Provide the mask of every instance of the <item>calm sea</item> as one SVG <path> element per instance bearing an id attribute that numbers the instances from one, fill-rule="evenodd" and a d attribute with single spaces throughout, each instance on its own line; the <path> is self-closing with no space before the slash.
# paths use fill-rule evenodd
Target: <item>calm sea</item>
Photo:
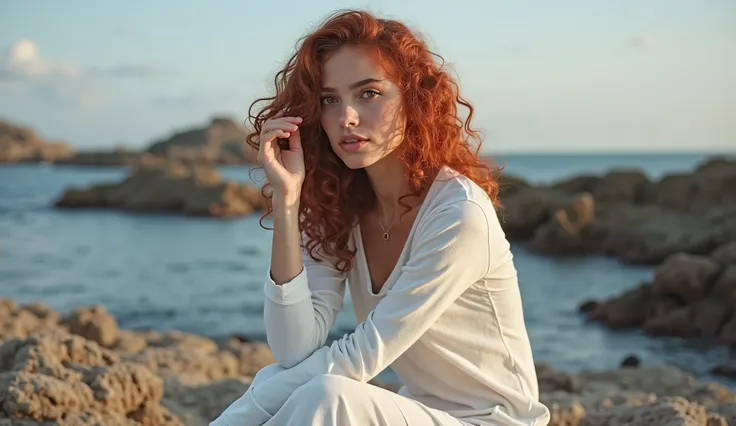
<path id="1" fill-rule="evenodd" d="M 179 329 L 215 337 L 236 333 L 259 339 L 263 339 L 262 284 L 270 251 L 270 233 L 260 228 L 257 215 L 235 220 L 218 220 L 155 214 L 138 214 L 110 211 L 57 211 L 50 206 L 66 187 L 120 180 L 128 173 L 125 168 L 92 168 L 24 165 L 0 167 L 0 297 L 10 297 L 21 303 L 41 300 L 64 313 L 80 305 L 102 304 L 114 314 L 123 328 Z M 617 294 L 652 276 L 652 268 L 624 266 L 611 259 L 586 256 L 558 259 L 530 254 L 521 243 L 513 246 L 525 308 L 525 315 L 536 359 L 566 370 L 615 367 L 627 354 L 636 354 L 646 363 L 672 363 L 702 375 L 712 366 L 734 355 L 724 348 L 709 348 L 699 342 L 649 338 L 638 332 L 612 332 L 583 321 L 576 311 L 580 301 Z M 705 155 L 510 155 L 496 158 L 511 173 L 539 183 L 583 173 L 600 173 L 617 168 L 641 168 L 655 180 L 666 173 L 690 170 L 705 159 Z M 356 324 L 349 301 L 334 331 L 338 337 Z M 227 178 L 250 182 L 249 168 L 228 167 L 221 170 Z"/>

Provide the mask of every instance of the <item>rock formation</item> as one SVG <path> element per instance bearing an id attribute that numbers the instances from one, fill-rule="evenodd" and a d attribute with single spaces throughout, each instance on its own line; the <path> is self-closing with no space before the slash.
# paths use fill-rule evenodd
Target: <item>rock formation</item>
<path id="1" fill-rule="evenodd" d="M 256 372 L 275 361 L 264 342 L 246 342 L 236 338 L 215 339 L 177 331 L 136 331 L 119 329 L 116 320 L 101 306 L 81 307 L 63 315 L 40 303 L 19 306 L 11 300 L 0 299 L 0 425 L 36 426 L 67 425 L 81 426 L 90 425 L 172 425 L 205 426 L 244 393 Z M 608 371 L 585 371 L 575 374 L 558 371 L 543 363 L 536 364 L 541 400 L 550 408 L 552 415 L 550 426 L 647 425 L 694 425 L 710 426 L 736 424 L 736 394 L 720 384 L 699 382 L 693 375 L 671 366 L 639 364 L 628 357 L 620 368 Z M 374 380 L 373 384 L 396 391 L 396 386 L 387 386 Z"/>
<path id="2" fill-rule="evenodd" d="M 243 216 L 265 208 L 265 199 L 262 195 L 260 189 L 250 185 L 224 181 L 219 172 L 210 167 L 188 167 L 174 162 L 165 167 L 143 167 L 134 169 L 129 177 L 118 183 L 103 183 L 87 188 L 68 188 L 54 203 L 57 208 L 107 208 L 139 212 L 166 212 L 177 213 L 194 216 L 229 217 Z"/>
<path id="3" fill-rule="evenodd" d="M 0 164 L 7 163 L 51 162 L 71 157 L 75 151 L 66 143 L 57 141 L 46 141 L 29 128 L 7 122 L 0 121 Z"/>

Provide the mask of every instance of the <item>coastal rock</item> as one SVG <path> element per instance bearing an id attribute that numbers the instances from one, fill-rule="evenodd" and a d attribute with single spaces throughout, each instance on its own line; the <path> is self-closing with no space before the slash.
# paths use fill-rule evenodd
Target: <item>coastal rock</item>
<path id="1" fill-rule="evenodd" d="M 141 365 L 122 362 L 114 352 L 103 348 L 94 342 L 61 330 L 36 333 L 27 339 L 10 339 L 0 346 L 0 413 L 8 419 L 42 421 L 52 421 L 56 424 L 96 424 L 91 422 L 103 420 L 109 424 L 152 425 L 157 424 L 180 425 L 179 420 L 159 404 L 163 391 L 163 384 L 160 378 Z"/>
<path id="2" fill-rule="evenodd" d="M 75 309 L 69 316 L 62 321 L 62 325 L 67 327 L 71 333 L 81 336 L 89 340 L 96 342 L 102 346 L 107 347 L 111 346 L 116 341 L 117 337 L 118 327 L 116 319 L 106 311 L 103 306 L 95 306 Z"/>
<path id="3" fill-rule="evenodd" d="M 268 345 L 264 342 L 243 342 L 237 339 L 229 339 L 222 349 L 233 354 L 239 362 L 239 374 L 245 376 L 253 376 L 264 367 L 275 363 L 276 361 Z"/>
<path id="4" fill-rule="evenodd" d="M 682 252 L 668 257 L 656 270 L 653 286 L 653 293 L 657 296 L 672 296 L 686 303 L 692 303 L 701 299 L 706 295 L 709 286 L 720 272 L 720 265 L 709 257 L 689 255 Z"/>
<path id="5" fill-rule="evenodd" d="M 730 345 L 736 344 L 736 265 L 724 265 L 710 257 L 678 253 L 670 256 L 656 269 L 653 283 L 643 283 L 636 287 L 606 301 L 586 301 L 579 310 L 590 319 L 615 329 L 641 327 L 647 335 L 706 339 L 710 341 Z"/>
<path id="6" fill-rule="evenodd" d="M 142 153 L 122 147 L 118 147 L 108 151 L 87 151 L 75 152 L 72 156 L 54 161 L 55 164 L 62 165 L 87 166 L 95 166 L 99 167 L 112 166 L 135 166 L 141 163 L 142 157 Z"/>
<path id="7" fill-rule="evenodd" d="M 647 283 L 643 283 L 638 286 L 625 292 L 618 296 L 602 302 L 586 302 L 588 309 L 582 310 L 590 320 L 602 323 L 611 328 L 616 329 L 626 329 L 642 326 L 650 314 L 651 285 Z"/>
<path id="8" fill-rule="evenodd" d="M 65 142 L 55 141 L 46 141 L 29 128 L 0 120 L 0 164 L 5 163 L 17 163 L 54 161 L 71 157 L 74 152 L 73 148 Z"/>
<path id="9" fill-rule="evenodd" d="M 692 213 L 704 213 L 720 207 L 736 204 L 736 161 L 723 158 L 714 158 L 703 163 L 692 173 L 680 173 L 667 175 L 657 183 L 655 203 L 665 208 Z"/>
<path id="10" fill-rule="evenodd" d="M 240 375 L 240 361 L 231 351 L 219 351 L 215 342 L 207 338 L 186 333 L 176 332 L 157 333 L 152 332 L 147 340 L 147 347 L 134 355 L 124 356 L 124 359 L 145 365 L 153 372 L 164 378 L 176 377 L 188 385 L 196 385 L 213 381 L 237 377 Z"/>
<path id="11" fill-rule="evenodd" d="M 22 307 L 10 300 L 0 300 L 0 316 L 21 322 L 27 318 L 46 319 L 47 330 L 35 329 L 30 336 L 21 338 L 9 337 L 0 348 L 0 425 L 121 425 L 130 426 L 153 425 L 206 425 L 246 391 L 254 374 L 274 361 L 265 342 L 246 342 L 238 338 L 228 338 L 221 341 L 180 331 L 144 331 L 118 330 L 109 349 L 58 325 L 59 314 L 41 303 Z M 615 422 L 627 418 L 636 420 L 669 419 L 675 423 L 689 416 L 700 422 L 704 409 L 710 425 L 720 425 L 733 420 L 736 413 L 736 397 L 731 390 L 719 384 L 701 382 L 693 375 L 671 366 L 639 364 L 637 368 L 624 367 L 608 371 L 585 371 L 577 373 L 557 371 L 547 364 L 537 364 L 536 369 L 539 380 L 540 400 L 550 408 L 552 419 L 550 425 L 579 425 L 585 422 Z M 397 386 L 382 384 L 375 379 L 370 382 L 396 392 Z M 96 311 L 93 306 L 76 310 L 87 313 Z M 676 404 L 665 398 L 681 398 Z"/>
<path id="12" fill-rule="evenodd" d="M 22 306 L 18 306 L 13 300 L 0 298 L 0 344 L 7 339 L 14 338 L 25 339 L 35 332 L 58 329 L 60 315 L 43 303 L 38 302 Z"/>
<path id="13" fill-rule="evenodd" d="M 736 240 L 730 242 L 720 246 L 713 251 L 710 256 L 714 260 L 722 264 L 727 265 L 736 265 Z"/>
<path id="14" fill-rule="evenodd" d="M 583 233 L 586 227 L 594 220 L 595 212 L 593 197 L 587 192 L 576 196 L 569 205 L 556 210 L 547 223 L 536 228 L 530 244 L 530 249 L 536 252 L 551 254 L 579 253 L 587 251 L 585 237 Z"/>
<path id="15" fill-rule="evenodd" d="M 500 222 L 508 238 L 528 240 L 533 234 L 536 228 L 546 222 L 555 211 L 570 204 L 570 196 L 561 191 L 551 189 L 528 187 L 520 190 L 514 194 L 503 199 L 504 208 L 499 212 Z"/>
<path id="16" fill-rule="evenodd" d="M 620 426 L 627 425 L 672 426 L 680 425 L 685 426 L 708 426 L 708 414 L 705 408 L 679 397 L 674 398 L 664 398 L 644 405 L 624 406 L 614 408 L 603 412 L 590 413 L 581 421 L 580 426 Z"/>
<path id="17" fill-rule="evenodd" d="M 202 420 L 187 422 L 188 425 L 204 425 L 217 417 L 234 401 L 241 397 L 246 391 L 250 384 L 250 379 L 240 378 L 234 378 L 201 385 L 188 386 L 175 379 L 167 379 L 165 385 L 165 400 L 163 404 L 174 407 L 186 407 L 186 411 L 183 415 L 193 413 L 197 419 L 202 419 L 208 421 L 202 424 Z"/>
<path id="18" fill-rule="evenodd" d="M 602 176 L 586 175 L 577 176 L 545 186 L 528 186 L 503 199 L 502 225 L 511 239 L 530 241 L 530 248 L 538 252 L 551 254 L 572 253 L 598 253 L 613 257 L 630 264 L 658 265 L 675 252 L 706 256 L 719 247 L 736 240 L 736 160 L 716 158 L 703 163 L 691 172 L 667 176 L 657 181 L 652 181 L 640 170 L 614 170 Z M 592 220 L 575 232 L 568 232 L 555 217 L 558 211 L 575 203 L 574 198 L 590 193 L 594 206 Z M 723 252 L 718 256 L 730 256 L 730 252 Z"/>
<path id="19" fill-rule="evenodd" d="M 530 187 L 530 184 L 520 177 L 512 175 L 506 174 L 502 174 L 499 183 L 499 188 L 500 196 L 502 200 L 517 193 L 522 190 Z"/>
<path id="20" fill-rule="evenodd" d="M 119 183 L 104 183 L 84 189 L 70 188 L 54 203 L 57 208 L 108 208 L 140 212 L 170 212 L 193 216 L 232 217 L 247 215 L 257 210 L 265 208 L 265 200 L 259 189 L 249 185 L 223 181 L 221 175 L 214 169 L 206 167 L 189 168 L 177 163 L 171 163 L 166 168 L 156 167 L 135 169 L 131 175 Z"/>
<path id="21" fill-rule="evenodd" d="M 695 420 L 711 419 L 719 421 L 731 412 L 732 406 L 736 404 L 736 395 L 729 389 L 717 384 L 700 382 L 692 375 L 672 366 L 660 365 L 645 365 L 638 368 L 624 368 L 607 371 L 586 371 L 569 376 L 574 377 L 579 386 L 574 393 L 559 389 L 551 391 L 547 388 L 540 388 L 540 400 L 551 410 L 551 426 L 562 425 L 601 424 L 647 425 L 661 417 L 662 421 L 678 421 L 684 411 L 677 408 L 673 410 L 662 408 L 670 405 L 673 398 L 682 400 L 675 406 L 684 405 L 686 417 L 690 410 L 694 410 L 698 413 Z M 537 366 L 546 375 L 565 374 L 551 371 L 548 366 Z M 707 423 L 692 423 L 706 425 Z"/>
<path id="22" fill-rule="evenodd" d="M 550 186 L 552 189 L 561 191 L 571 195 L 576 195 L 582 193 L 593 193 L 603 178 L 598 175 L 583 175 L 575 176 L 571 178 L 555 182 Z"/>
<path id="23" fill-rule="evenodd" d="M 595 187 L 592 195 L 601 202 L 607 202 L 637 204 L 642 204 L 647 202 L 651 199 L 652 185 L 648 178 L 642 171 L 636 170 L 617 170 L 607 173 Z"/>
<path id="24" fill-rule="evenodd" d="M 246 143 L 247 130 L 230 118 L 224 117 L 214 117 L 206 126 L 193 128 L 178 132 L 167 138 L 153 143 L 145 152 L 160 157 L 164 157 L 176 160 L 182 160 L 193 163 L 207 163 L 232 164 L 255 163 L 257 152 Z"/>

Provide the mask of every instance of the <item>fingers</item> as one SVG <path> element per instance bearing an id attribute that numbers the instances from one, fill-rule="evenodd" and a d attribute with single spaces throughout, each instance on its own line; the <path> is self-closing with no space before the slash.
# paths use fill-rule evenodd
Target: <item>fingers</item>
<path id="1" fill-rule="evenodd" d="M 285 110 L 281 110 L 275 116 L 264 123 L 261 129 L 261 134 L 259 140 L 259 149 L 257 161 L 261 164 L 267 162 L 274 158 L 280 150 L 276 142 L 277 138 L 289 139 L 290 150 L 296 149 L 301 150 L 301 141 L 298 135 L 298 126 L 302 121 L 302 117 L 287 116 L 283 116 Z"/>
<path id="2" fill-rule="evenodd" d="M 275 142 L 277 138 L 289 138 L 291 134 L 280 129 L 276 129 L 265 133 L 259 141 L 259 147 L 258 160 L 260 164 L 267 162 L 271 159 L 275 158 L 278 148 Z"/>
<path id="3" fill-rule="evenodd" d="M 296 131 L 291 133 L 290 137 L 288 138 L 289 142 L 289 151 L 298 152 L 303 152 L 302 147 L 299 128 Z"/>
<path id="4" fill-rule="evenodd" d="M 282 118 L 272 119 L 268 120 L 263 124 L 262 131 L 267 131 L 278 128 L 282 129 L 286 131 L 295 131 L 297 125 L 301 124 L 303 118 L 299 117 L 280 117 Z"/>

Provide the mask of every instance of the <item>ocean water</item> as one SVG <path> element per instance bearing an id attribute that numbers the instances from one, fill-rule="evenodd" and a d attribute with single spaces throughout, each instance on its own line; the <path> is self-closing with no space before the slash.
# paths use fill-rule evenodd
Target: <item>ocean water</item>
<path id="1" fill-rule="evenodd" d="M 259 226 L 259 215 L 229 220 L 93 210 L 66 211 L 53 209 L 52 202 L 67 187 L 121 180 L 129 172 L 124 168 L 27 165 L 0 166 L 0 297 L 10 297 L 19 302 L 43 301 L 64 313 L 81 305 L 101 304 L 114 314 L 122 328 L 167 330 L 176 329 L 217 337 L 236 333 L 255 339 L 264 339 L 262 287 L 270 254 L 271 234 Z M 555 258 L 531 254 L 522 243 L 512 245 L 524 303 L 525 317 L 536 359 L 566 371 L 613 368 L 628 354 L 638 355 L 644 363 L 672 363 L 711 380 L 706 371 L 734 356 L 728 349 L 680 339 L 648 337 L 637 331 L 615 332 L 585 322 L 576 309 L 583 300 L 613 296 L 652 277 L 653 268 L 621 265 L 613 259 L 591 256 Z M 538 184 L 582 173 L 602 173 L 615 168 L 641 168 L 655 180 L 666 173 L 690 170 L 705 159 L 707 155 L 508 155 L 495 159 L 511 173 Z M 340 315 L 333 334 L 339 337 L 357 324 L 348 297 L 346 308 Z M 260 175 L 249 173 L 248 167 L 224 167 L 221 172 L 228 178 L 249 182 Z"/>

